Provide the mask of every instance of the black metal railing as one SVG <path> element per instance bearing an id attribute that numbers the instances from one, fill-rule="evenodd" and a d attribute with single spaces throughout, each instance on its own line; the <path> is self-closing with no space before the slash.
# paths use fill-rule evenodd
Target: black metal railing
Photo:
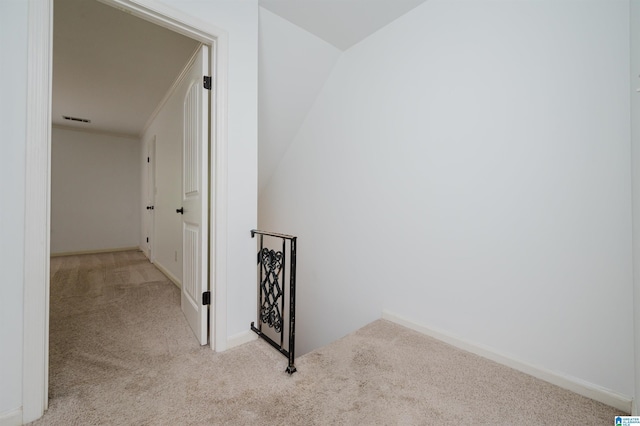
<path id="1" fill-rule="evenodd" d="M 296 287 L 296 253 L 297 237 L 288 235 L 256 230 L 251 230 L 251 237 L 259 236 L 259 248 L 257 258 L 259 271 L 258 278 L 257 328 L 253 321 L 250 328 L 281 353 L 288 358 L 288 366 L 285 372 L 292 374 L 297 370 L 294 363 L 295 349 L 295 309 Z M 289 282 L 288 289 L 285 283 L 287 269 Z"/>

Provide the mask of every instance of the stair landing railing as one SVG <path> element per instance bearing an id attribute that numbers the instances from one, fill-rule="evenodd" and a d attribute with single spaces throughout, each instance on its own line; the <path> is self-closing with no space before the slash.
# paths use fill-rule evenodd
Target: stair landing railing
<path id="1" fill-rule="evenodd" d="M 259 236 L 258 241 L 259 248 L 257 256 L 258 272 L 257 327 L 253 321 L 250 328 L 288 359 L 287 373 L 292 374 L 297 370 L 294 363 L 295 353 L 295 311 L 296 289 L 296 254 L 297 236 L 255 230 L 251 230 L 251 237 Z M 289 279 L 288 290 L 285 279 Z"/>

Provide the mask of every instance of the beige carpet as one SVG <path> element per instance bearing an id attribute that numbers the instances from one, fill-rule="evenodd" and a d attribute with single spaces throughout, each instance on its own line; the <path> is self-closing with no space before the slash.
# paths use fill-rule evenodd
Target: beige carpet
<path id="1" fill-rule="evenodd" d="M 50 409 L 35 425 L 463 425 L 611 425 L 617 410 L 458 349 L 387 321 L 379 320 L 340 340 L 297 359 L 298 372 L 291 376 L 284 373 L 287 360 L 263 341 L 255 341 L 220 354 L 198 346 L 180 311 L 178 290 L 138 252 L 116 253 L 52 258 L 51 298 Z"/>

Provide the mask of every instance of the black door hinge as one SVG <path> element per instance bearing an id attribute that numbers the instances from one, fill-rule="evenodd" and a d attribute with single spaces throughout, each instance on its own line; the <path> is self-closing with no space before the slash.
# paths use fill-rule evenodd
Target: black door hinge
<path id="1" fill-rule="evenodd" d="M 147 157 L 147 162 L 150 163 L 150 157 Z"/>
<path id="2" fill-rule="evenodd" d="M 204 89 L 211 90 L 212 79 L 211 76 L 204 76 L 203 81 Z"/>
<path id="3" fill-rule="evenodd" d="M 202 304 L 203 306 L 210 305 L 211 303 L 211 295 L 210 291 L 205 291 L 207 292 L 203 292 L 202 297 Z"/>
<path id="4" fill-rule="evenodd" d="M 149 238 L 147 236 L 146 240 L 147 244 L 149 242 Z"/>

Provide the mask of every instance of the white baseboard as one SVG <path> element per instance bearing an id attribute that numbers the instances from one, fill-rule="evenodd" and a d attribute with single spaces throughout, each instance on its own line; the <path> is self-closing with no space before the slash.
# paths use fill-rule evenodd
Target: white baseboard
<path id="1" fill-rule="evenodd" d="M 153 264 L 172 282 L 180 289 L 181 289 L 181 281 L 170 272 L 158 262 L 154 262 Z"/>
<path id="2" fill-rule="evenodd" d="M 102 253 L 119 252 L 125 251 L 142 250 L 137 246 L 133 247 L 111 248 L 106 249 L 90 250 L 79 251 L 67 252 L 61 252 L 51 253 L 50 257 L 56 257 L 77 255 L 96 254 Z"/>
<path id="3" fill-rule="evenodd" d="M 23 423 L 22 409 L 18 408 L 4 413 L 0 413 L 0 426 L 21 426 Z"/>
<path id="4" fill-rule="evenodd" d="M 627 413 L 632 413 L 632 398 L 591 383 L 518 360 L 499 353 L 491 348 L 473 343 L 439 330 L 419 324 L 383 309 L 382 318 L 442 341 L 456 347 L 483 357 L 530 375 L 581 395 L 614 407 Z"/>
<path id="5" fill-rule="evenodd" d="M 229 337 L 227 341 L 227 350 L 232 348 L 252 341 L 258 338 L 257 334 L 251 330 L 247 330 Z"/>

